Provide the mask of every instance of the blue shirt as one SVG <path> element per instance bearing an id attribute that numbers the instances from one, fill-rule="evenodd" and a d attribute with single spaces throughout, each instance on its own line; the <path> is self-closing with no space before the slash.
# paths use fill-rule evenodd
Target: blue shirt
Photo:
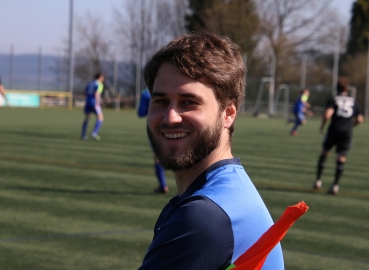
<path id="1" fill-rule="evenodd" d="M 302 95 L 300 95 L 296 100 L 294 104 L 293 111 L 294 114 L 299 114 L 297 113 L 303 112 L 303 109 L 305 105 L 302 99 Z"/>
<path id="2" fill-rule="evenodd" d="M 149 90 L 146 88 L 142 93 L 141 95 L 139 107 L 138 112 L 137 112 L 139 117 L 145 117 L 148 113 L 151 96 Z"/>
<path id="3" fill-rule="evenodd" d="M 86 105 L 96 106 L 95 105 L 96 101 L 95 97 L 95 93 L 98 91 L 100 83 L 96 80 L 95 81 L 91 81 L 86 87 L 85 89 L 86 101 Z"/>
<path id="4" fill-rule="evenodd" d="M 140 270 L 149 269 L 174 269 L 178 270 L 215 269 L 224 270 L 231 264 L 265 233 L 273 223 L 272 219 L 258 192 L 240 163 L 240 159 L 230 159 L 217 162 L 204 171 L 188 188 L 182 196 L 174 196 L 160 214 L 154 229 L 154 236 L 151 244 L 147 252 Z M 279 270 L 284 269 L 283 255 L 279 243 L 269 255 L 262 269 L 267 270 Z"/>

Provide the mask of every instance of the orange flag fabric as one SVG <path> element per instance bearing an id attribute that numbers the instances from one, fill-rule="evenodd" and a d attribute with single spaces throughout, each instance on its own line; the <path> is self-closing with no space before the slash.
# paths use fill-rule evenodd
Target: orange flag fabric
<path id="1" fill-rule="evenodd" d="M 305 213 L 309 208 L 306 203 L 302 201 L 295 205 L 288 207 L 277 222 L 270 227 L 251 247 L 234 262 L 233 267 L 226 269 L 231 269 L 235 267 L 236 270 L 260 270 L 265 262 L 267 256 L 270 252 L 281 240 L 287 232 L 289 228 L 293 225 L 295 221 Z"/>

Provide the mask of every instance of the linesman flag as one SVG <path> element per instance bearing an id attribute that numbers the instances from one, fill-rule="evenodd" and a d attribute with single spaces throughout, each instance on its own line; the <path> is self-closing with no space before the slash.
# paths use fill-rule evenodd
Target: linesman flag
<path id="1" fill-rule="evenodd" d="M 260 270 L 262 267 L 267 257 L 270 252 L 281 240 L 287 232 L 289 228 L 293 225 L 296 220 L 300 217 L 307 211 L 309 207 L 302 201 L 295 205 L 287 207 L 287 208 L 278 221 L 274 224 L 244 253 L 231 265 L 225 270 L 233 269 L 238 270 Z"/>

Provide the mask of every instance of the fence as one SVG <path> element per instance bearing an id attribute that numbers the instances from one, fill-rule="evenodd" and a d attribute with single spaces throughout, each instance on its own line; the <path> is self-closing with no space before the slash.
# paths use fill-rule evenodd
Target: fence
<path id="1" fill-rule="evenodd" d="M 4 47 L 0 47 L 0 77 L 3 85 L 7 91 L 12 90 L 44 91 L 53 92 L 68 92 L 68 60 L 64 57 L 56 55 L 49 55 L 43 54 L 41 49 L 26 53 L 17 53 L 16 47 L 11 46 L 7 52 Z M 134 63 L 127 63 L 111 61 L 101 61 L 99 70 L 105 74 L 105 88 L 103 96 L 107 106 L 114 106 L 118 105 L 126 107 L 135 105 L 136 94 L 135 89 L 135 83 Z M 73 105 L 80 105 L 81 96 L 84 92 L 84 88 L 88 81 L 92 80 L 94 74 L 97 70 L 93 68 L 86 59 L 76 58 L 73 85 L 74 100 Z"/>
<path id="2" fill-rule="evenodd" d="M 66 92 L 68 88 L 68 71 L 67 59 L 56 55 L 43 55 L 40 48 L 33 53 L 23 54 L 17 54 L 14 47 L 10 47 L 9 53 L 4 52 L 4 48 L 0 48 L 0 75 L 5 89 L 16 90 L 49 91 L 54 92 Z M 134 107 L 138 98 L 136 91 L 135 67 L 135 63 L 126 63 L 110 61 L 103 61 L 100 65 L 106 76 L 106 90 L 103 95 L 105 106 L 112 107 Z M 267 85 L 263 86 L 263 91 L 259 98 L 261 83 L 262 78 L 247 78 L 246 102 L 243 108 L 246 113 L 255 112 L 256 102 L 260 100 L 259 113 L 267 113 L 269 104 L 268 102 L 269 96 Z M 75 59 L 75 70 L 73 88 L 73 106 L 79 107 L 84 105 L 83 90 L 87 82 L 92 79 L 95 70 L 89 65 L 86 59 Z M 311 85 L 306 87 L 312 91 L 308 102 L 312 104 L 312 110 L 317 114 L 321 114 L 327 99 L 332 93 L 331 86 L 317 85 Z M 284 101 L 284 96 L 282 93 L 275 101 L 276 105 L 274 109 L 276 115 L 284 115 L 287 109 L 289 113 L 292 102 L 298 97 L 300 90 L 300 86 L 292 85 L 288 85 L 289 91 L 288 101 Z M 141 85 L 144 85 L 141 79 Z M 278 91 L 278 84 L 276 88 Z"/>

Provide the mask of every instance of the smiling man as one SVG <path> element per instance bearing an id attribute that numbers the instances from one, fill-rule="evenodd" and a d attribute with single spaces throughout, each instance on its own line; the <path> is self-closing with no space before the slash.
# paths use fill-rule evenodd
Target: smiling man
<path id="1" fill-rule="evenodd" d="M 245 78 L 245 68 L 237 45 L 227 38 L 208 33 L 192 33 L 176 38 L 152 57 L 144 69 L 144 77 L 151 94 L 151 99 L 148 115 L 147 132 L 160 163 L 165 169 L 174 171 L 178 194 L 170 200 L 161 213 L 154 228 L 154 236 L 140 269 L 212 269 L 225 269 L 232 263 L 260 237 L 273 223 L 270 215 L 259 194 L 241 165 L 240 160 L 233 157 L 231 150 L 232 137 L 237 111 L 244 97 Z M 284 269 L 281 248 L 279 244 L 269 255 L 262 269 Z"/>

